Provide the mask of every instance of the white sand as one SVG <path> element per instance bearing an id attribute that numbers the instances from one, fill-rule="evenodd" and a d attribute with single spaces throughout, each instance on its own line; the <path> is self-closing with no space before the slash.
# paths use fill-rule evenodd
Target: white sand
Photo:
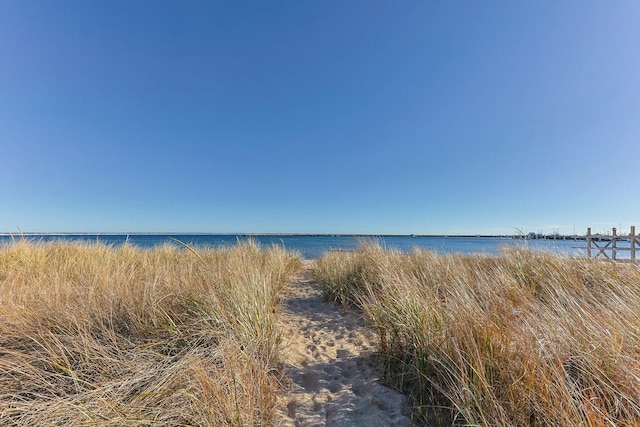
<path id="1" fill-rule="evenodd" d="M 380 384 L 380 373 L 367 361 L 374 349 L 375 333 L 365 327 L 361 319 L 350 313 L 346 313 L 337 304 L 324 302 L 320 286 L 308 280 L 308 268 L 306 273 L 290 285 L 290 294 L 284 302 L 282 355 L 285 365 L 285 394 L 281 397 L 278 412 L 280 420 L 277 424 L 285 426 L 407 426 L 411 421 L 402 412 L 406 397 L 400 393 Z"/>

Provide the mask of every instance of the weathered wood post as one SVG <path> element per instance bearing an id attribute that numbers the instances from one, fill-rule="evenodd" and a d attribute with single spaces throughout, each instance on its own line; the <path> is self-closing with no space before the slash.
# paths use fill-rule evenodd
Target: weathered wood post
<path id="1" fill-rule="evenodd" d="M 592 255 L 591 252 L 591 243 L 592 245 L 591 238 L 591 227 L 587 228 L 587 237 L 586 235 L 587 241 L 587 254 L 590 259 Z"/>
<path id="2" fill-rule="evenodd" d="M 636 249 L 635 246 L 637 237 L 636 235 L 635 226 L 631 226 L 630 229 L 630 237 L 631 257 L 631 262 L 635 263 L 636 261 L 636 252 L 635 254 Z"/>
<path id="3" fill-rule="evenodd" d="M 611 247 L 612 254 L 612 258 L 615 262 L 617 254 L 616 244 L 617 246 L 617 230 L 614 226 L 614 228 L 612 228 L 612 249 Z"/>

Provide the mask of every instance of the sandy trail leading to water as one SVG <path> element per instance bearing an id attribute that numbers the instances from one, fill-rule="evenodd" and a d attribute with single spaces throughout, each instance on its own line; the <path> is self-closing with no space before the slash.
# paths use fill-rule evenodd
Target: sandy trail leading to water
<path id="1" fill-rule="evenodd" d="M 379 373 L 369 362 L 376 338 L 374 332 L 365 328 L 363 320 L 347 312 L 334 303 L 328 303 L 323 300 L 320 286 L 310 280 L 310 264 L 307 264 L 304 273 L 289 285 L 290 290 L 284 302 L 282 333 L 282 355 L 285 366 L 284 393 L 280 400 L 278 424 L 284 426 L 409 426 L 409 418 L 403 415 L 404 395 L 380 384 Z"/>

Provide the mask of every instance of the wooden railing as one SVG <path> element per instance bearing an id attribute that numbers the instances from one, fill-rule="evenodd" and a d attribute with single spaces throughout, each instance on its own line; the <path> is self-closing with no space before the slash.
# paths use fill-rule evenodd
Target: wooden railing
<path id="1" fill-rule="evenodd" d="M 617 235 L 617 229 L 613 227 L 611 235 L 591 234 L 591 228 L 587 229 L 586 239 L 587 243 L 587 256 L 596 258 L 602 256 L 607 259 L 618 261 L 636 263 L 639 259 L 636 255 L 636 251 L 640 250 L 640 237 L 636 235 L 635 226 L 631 226 L 629 236 Z M 631 253 L 629 257 L 625 256 L 627 252 Z"/>

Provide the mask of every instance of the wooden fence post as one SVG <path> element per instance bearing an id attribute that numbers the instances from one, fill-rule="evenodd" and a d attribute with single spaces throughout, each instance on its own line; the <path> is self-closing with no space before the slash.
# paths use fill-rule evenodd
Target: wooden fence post
<path id="1" fill-rule="evenodd" d="M 592 255 L 591 250 L 591 238 L 592 240 L 591 233 L 591 227 L 587 228 L 587 254 L 590 259 Z"/>
<path id="2" fill-rule="evenodd" d="M 612 228 L 612 249 L 611 247 L 612 254 L 612 258 L 615 262 L 617 255 L 617 248 L 616 250 L 617 244 L 617 230 L 614 226 L 614 228 Z"/>
<path id="3" fill-rule="evenodd" d="M 637 237 L 636 235 L 635 226 L 631 226 L 630 229 L 630 236 L 631 256 L 631 260 L 634 264 L 636 260 L 636 252 L 635 254 L 636 249 L 635 246 Z"/>

